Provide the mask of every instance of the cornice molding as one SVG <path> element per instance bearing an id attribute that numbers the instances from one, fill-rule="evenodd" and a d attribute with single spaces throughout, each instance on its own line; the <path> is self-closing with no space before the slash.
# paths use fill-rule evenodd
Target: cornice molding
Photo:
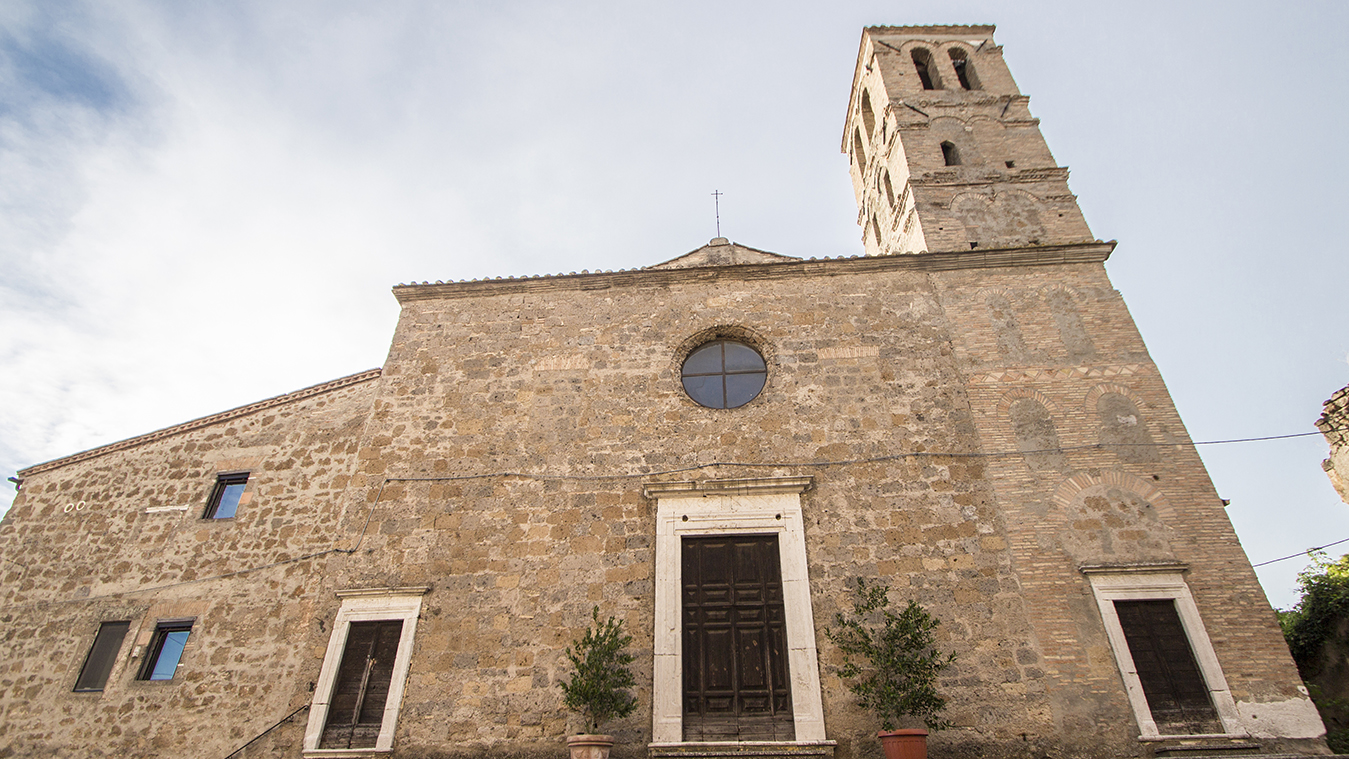
<path id="1" fill-rule="evenodd" d="M 643 484 L 643 496 L 650 499 L 722 496 L 751 496 L 786 493 L 799 494 L 811 488 L 813 484 L 813 476 L 797 477 L 777 477 L 704 480 L 700 481 L 648 482 Z"/>
<path id="2" fill-rule="evenodd" d="M 430 592 L 431 586 L 405 586 L 401 587 L 390 587 L 343 589 L 335 591 L 335 595 L 339 598 L 389 597 L 420 596 Z"/>
<path id="3" fill-rule="evenodd" d="M 721 281 L 748 281 L 855 275 L 907 270 L 924 272 L 975 269 L 1103 263 L 1118 244 L 1114 241 L 1093 241 L 1068 244 L 900 254 L 814 259 L 798 259 L 772 263 L 688 268 L 672 270 L 641 269 L 462 282 L 407 284 L 394 287 L 393 292 L 400 304 L 420 301 L 566 291 L 601 291 L 616 288 L 653 287 Z"/>
<path id="4" fill-rule="evenodd" d="M 296 402 L 318 395 L 379 378 L 383 370 L 376 368 L 226 411 L 162 429 L 154 432 L 98 447 L 26 468 L 17 473 L 18 478 L 24 478 L 83 461 L 167 438 L 256 413 L 279 406 Z"/>
<path id="5" fill-rule="evenodd" d="M 1078 571 L 1085 575 L 1132 574 L 1173 574 L 1187 572 L 1190 564 L 1183 562 L 1176 561 L 1172 562 L 1159 562 L 1081 565 Z"/>

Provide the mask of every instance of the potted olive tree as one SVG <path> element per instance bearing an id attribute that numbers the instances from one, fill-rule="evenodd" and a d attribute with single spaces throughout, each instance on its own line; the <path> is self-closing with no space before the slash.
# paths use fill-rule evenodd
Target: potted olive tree
<path id="1" fill-rule="evenodd" d="M 919 717 L 930 731 L 950 727 L 952 723 L 939 717 L 946 700 L 935 690 L 938 674 L 955 660 L 955 653 L 942 653 L 936 648 L 933 632 L 941 623 L 913 600 L 898 614 L 889 609 L 888 586 L 882 583 L 868 584 L 859 576 L 852 601 L 853 614 L 835 613 L 834 626 L 825 628 L 826 637 L 838 647 L 843 656 L 843 664 L 836 670 L 857 697 L 859 705 L 872 711 L 879 720 L 881 729 L 878 733 L 887 759 L 925 759 L 928 730 L 917 728 L 896 729 L 902 724 L 913 724 Z"/>
<path id="2" fill-rule="evenodd" d="M 568 737 L 571 759 L 607 759 L 614 742 L 612 735 L 600 734 L 601 726 L 609 720 L 628 716 L 636 708 L 636 698 L 626 690 L 634 685 L 635 679 L 629 667 L 635 657 L 625 650 L 632 640 L 631 636 L 624 633 L 621 621 L 611 616 L 602 622 L 599 618 L 599 609 L 596 605 L 592 611 L 593 625 L 564 652 L 573 670 L 571 677 L 559 683 L 564 695 L 564 706 L 583 717 L 583 733 Z"/>

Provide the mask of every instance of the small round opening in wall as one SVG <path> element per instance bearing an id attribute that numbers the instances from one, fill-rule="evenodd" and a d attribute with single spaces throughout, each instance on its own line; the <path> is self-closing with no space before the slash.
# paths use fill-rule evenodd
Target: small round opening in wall
<path id="1" fill-rule="evenodd" d="M 687 356 L 682 367 L 682 380 L 685 391 L 696 403 L 711 408 L 735 408 L 747 404 L 759 395 L 766 383 L 766 363 L 758 352 L 746 344 L 730 340 L 718 340 L 700 346 Z"/>

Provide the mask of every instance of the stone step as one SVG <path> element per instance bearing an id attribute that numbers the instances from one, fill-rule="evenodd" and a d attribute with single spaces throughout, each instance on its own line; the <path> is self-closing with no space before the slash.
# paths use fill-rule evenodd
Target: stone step
<path id="1" fill-rule="evenodd" d="M 650 759 L 700 759 L 726 757 L 765 759 L 811 757 L 833 758 L 836 744 L 833 740 L 816 742 L 691 742 L 649 745 Z"/>
<path id="2" fill-rule="evenodd" d="M 1159 759 L 1164 758 L 1207 759 L 1211 757 L 1228 757 L 1254 755 L 1259 754 L 1261 747 L 1260 743 L 1238 740 L 1181 740 L 1153 743 L 1152 754 Z"/>

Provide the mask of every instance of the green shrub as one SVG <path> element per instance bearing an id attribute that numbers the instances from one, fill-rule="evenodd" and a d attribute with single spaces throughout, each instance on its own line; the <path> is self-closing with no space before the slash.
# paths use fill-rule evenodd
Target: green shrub
<path id="1" fill-rule="evenodd" d="M 836 613 L 833 627 L 826 627 L 825 634 L 843 653 L 843 664 L 837 671 L 857 697 L 859 705 L 872 711 L 880 721 L 882 730 L 894 730 L 905 716 L 921 717 L 930 730 L 951 727 L 952 723 L 939 717 L 947 702 L 935 689 L 938 674 L 955 660 L 955 653 L 942 653 L 936 649 L 933 632 L 941 623 L 913 600 L 897 615 L 889 609 L 888 586 L 883 584 L 868 585 L 862 577 L 856 579 L 852 616 Z"/>
<path id="2" fill-rule="evenodd" d="M 636 708 L 636 698 L 625 690 L 634 686 L 635 678 L 628 666 L 634 661 L 634 656 L 624 651 L 633 638 L 623 632 L 622 622 L 611 616 L 601 623 L 596 605 L 592 611 L 593 626 L 587 628 L 584 636 L 567 648 L 565 654 L 573 670 L 571 677 L 559 683 L 564 695 L 564 705 L 583 717 L 586 733 L 599 733 L 601 725 L 609 720 L 629 716 Z"/>

